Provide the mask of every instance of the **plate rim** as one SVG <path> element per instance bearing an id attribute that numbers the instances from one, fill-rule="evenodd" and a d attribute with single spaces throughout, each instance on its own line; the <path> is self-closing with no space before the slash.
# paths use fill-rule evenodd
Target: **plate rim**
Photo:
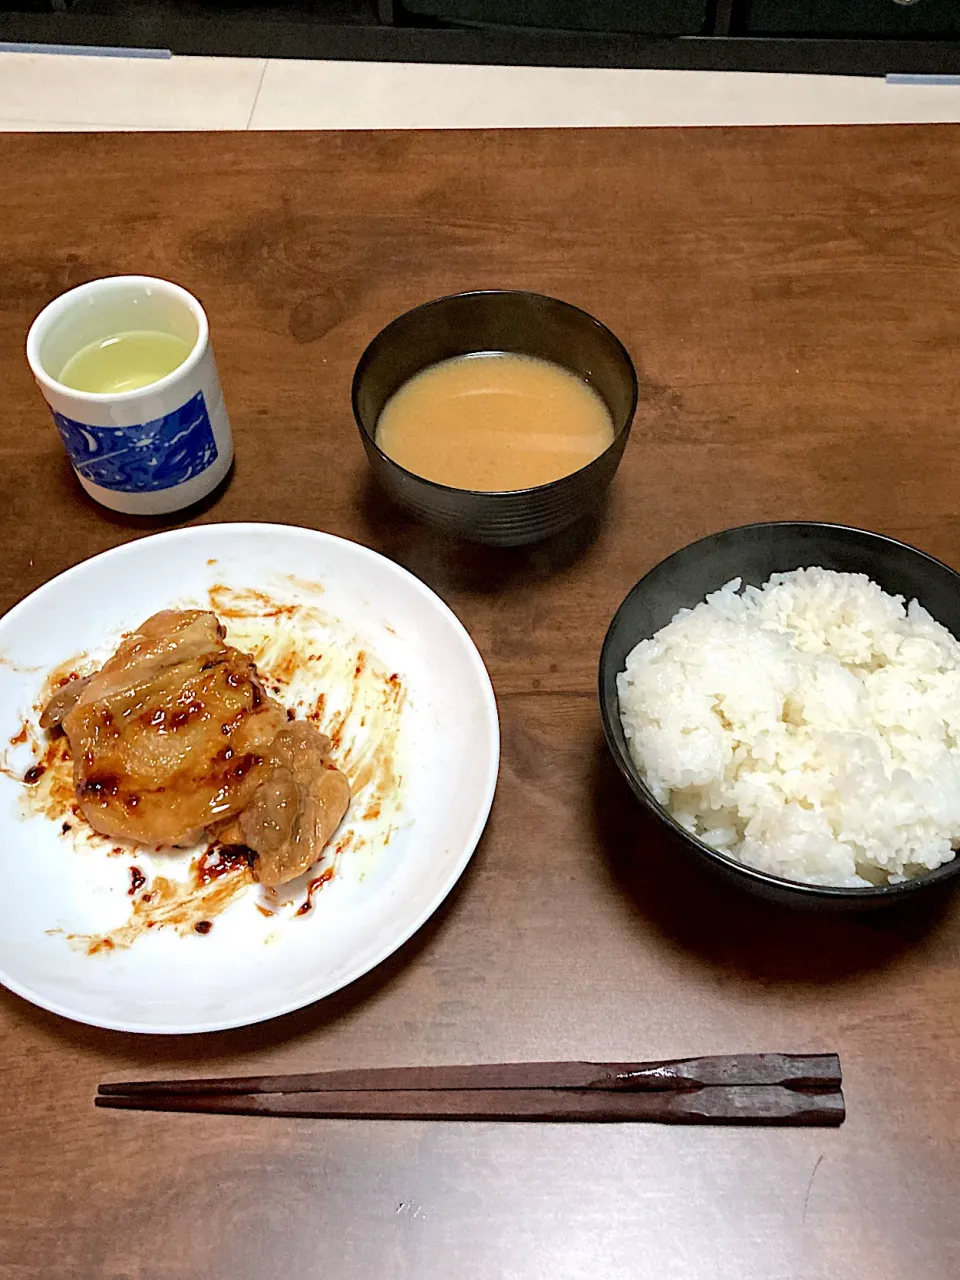
<path id="1" fill-rule="evenodd" d="M 346 976 L 329 986 L 322 986 L 307 998 L 295 997 L 268 1013 L 210 1021 L 196 1026 L 174 1023 L 147 1026 L 120 1019 L 83 1016 L 56 1001 L 47 999 L 0 968 L 0 985 L 31 1004 L 70 1021 L 102 1029 L 140 1035 L 202 1035 L 238 1029 L 270 1021 L 316 1004 L 370 973 L 408 942 L 438 910 L 461 878 L 475 852 L 488 822 L 498 783 L 501 748 L 499 712 L 492 680 L 480 651 L 464 624 L 440 595 L 409 570 L 386 555 L 351 539 L 312 527 L 264 521 L 225 521 L 187 526 L 136 537 L 73 564 L 19 599 L 0 619 L 0 634 L 29 603 L 41 599 L 59 583 L 83 571 L 93 563 L 125 556 L 144 543 L 183 541 L 204 534 L 277 532 L 283 536 L 295 535 L 335 544 L 346 544 L 367 559 L 385 562 L 408 585 L 438 608 L 463 644 L 470 663 L 474 666 L 491 734 L 491 749 L 484 762 L 486 774 L 477 813 L 462 851 L 423 910 L 370 959 L 347 969 Z"/>

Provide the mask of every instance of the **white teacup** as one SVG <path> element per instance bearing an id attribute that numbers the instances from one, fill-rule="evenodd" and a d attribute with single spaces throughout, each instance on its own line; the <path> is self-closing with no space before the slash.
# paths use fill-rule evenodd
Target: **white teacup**
<path id="1" fill-rule="evenodd" d="M 145 276 L 116 276 L 91 281 L 56 298 L 36 318 L 27 337 L 27 359 L 48 404 L 80 484 L 98 503 L 120 512 L 145 515 L 164 514 L 183 508 L 207 496 L 229 471 L 233 455 L 232 436 L 210 341 L 207 317 L 200 303 L 188 291 L 168 281 Z M 178 367 L 161 379 L 135 390 L 103 393 L 78 391 L 58 381 L 71 358 L 91 344 L 131 331 L 156 331 L 177 337 L 189 346 L 189 354 Z"/>

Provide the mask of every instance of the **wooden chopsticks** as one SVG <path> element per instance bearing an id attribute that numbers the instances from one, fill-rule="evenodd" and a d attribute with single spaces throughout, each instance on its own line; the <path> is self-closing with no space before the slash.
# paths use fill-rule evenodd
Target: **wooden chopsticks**
<path id="1" fill-rule="evenodd" d="M 835 1055 L 746 1054 L 636 1063 L 552 1062 L 338 1070 L 308 1074 L 108 1083 L 100 1085 L 94 1103 L 100 1107 L 143 1110 L 327 1118 L 591 1121 L 639 1121 L 692 1124 L 840 1125 L 845 1115 L 839 1058 Z"/>

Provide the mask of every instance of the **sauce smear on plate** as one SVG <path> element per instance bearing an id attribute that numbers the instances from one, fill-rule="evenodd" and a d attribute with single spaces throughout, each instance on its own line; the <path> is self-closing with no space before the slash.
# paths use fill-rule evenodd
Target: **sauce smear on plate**
<path id="1" fill-rule="evenodd" d="M 596 391 L 571 372 L 548 361 L 520 354 L 489 352 L 456 357 L 424 369 L 399 388 L 384 406 L 377 424 L 376 442 L 389 457 L 414 474 L 456 488 L 489 491 L 516 490 L 548 483 L 576 471 L 598 457 L 613 442 L 614 428 L 608 409 Z"/>

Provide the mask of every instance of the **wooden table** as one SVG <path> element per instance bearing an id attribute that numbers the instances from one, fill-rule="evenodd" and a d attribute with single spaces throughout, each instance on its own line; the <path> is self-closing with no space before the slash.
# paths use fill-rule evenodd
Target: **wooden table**
<path id="1" fill-rule="evenodd" d="M 603 750 L 594 691 L 597 653 L 610 616 L 632 583 L 665 554 L 713 529 L 768 517 L 824 517 L 893 533 L 960 565 L 960 129 L 888 128 L 182 136 L 1 137 L 0 278 L 0 607 L 5 608 L 65 567 L 155 526 L 110 515 L 81 497 L 21 354 L 29 320 L 56 293 L 89 277 L 132 270 L 172 277 L 206 303 L 238 447 L 230 487 L 191 520 L 294 521 L 363 541 L 410 567 L 452 604 L 480 646 L 497 689 L 503 725 L 503 768 L 491 822 L 469 870 L 443 909 L 399 954 L 337 997 L 264 1026 L 198 1038 L 140 1038 L 71 1024 L 0 992 L 0 1275 L 5 1280 L 271 1280 L 275 1277 L 528 1278 L 611 1280 L 945 1280 L 960 1270 L 960 910 L 955 900 L 903 915 L 842 919 L 783 914 L 726 891 L 687 868 L 638 811 Z M 626 341 L 642 380 L 639 417 L 607 510 L 590 530 L 528 551 L 494 552 L 451 545 L 390 509 L 370 486 L 349 407 L 349 381 L 360 350 L 383 323 L 410 305 L 451 290 L 508 285 L 554 293 L 596 313 Z M 616 1059 L 767 1049 L 841 1052 L 850 1118 L 838 1132 L 274 1121 L 101 1113 L 90 1102 L 97 1080 L 150 1073 L 232 1073 L 373 1064 L 578 1057 Z"/>

